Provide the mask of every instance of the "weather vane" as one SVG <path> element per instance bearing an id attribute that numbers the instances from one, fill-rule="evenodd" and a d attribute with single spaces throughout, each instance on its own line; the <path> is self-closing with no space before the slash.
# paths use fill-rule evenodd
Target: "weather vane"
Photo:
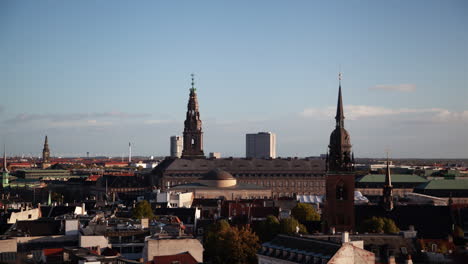
<path id="1" fill-rule="evenodd" d="M 192 90 L 195 91 L 196 90 L 194 86 L 194 76 L 195 76 L 192 72 L 191 76 L 191 80 L 192 80 L 191 84 L 192 86 Z"/>

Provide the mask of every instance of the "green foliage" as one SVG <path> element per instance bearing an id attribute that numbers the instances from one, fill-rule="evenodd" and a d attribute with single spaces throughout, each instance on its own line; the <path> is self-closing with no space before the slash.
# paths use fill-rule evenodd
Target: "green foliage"
<path id="1" fill-rule="evenodd" d="M 204 237 L 205 258 L 211 263 L 216 264 L 229 264 L 252 263 L 257 263 L 256 253 L 260 246 L 259 239 L 256 234 L 251 231 L 249 227 L 231 227 L 226 220 L 220 220 L 209 228 Z"/>
<path id="2" fill-rule="evenodd" d="M 397 233 L 400 231 L 393 220 L 388 218 L 382 218 L 384 223 L 383 231 L 388 234 Z"/>
<path id="3" fill-rule="evenodd" d="M 301 224 L 293 217 L 288 217 L 290 218 L 282 219 L 280 222 L 280 233 L 285 234 L 291 234 L 296 233 L 297 229 L 298 226 L 299 228 L 299 233 L 303 234 L 307 234 L 307 230 L 305 226 Z"/>
<path id="4" fill-rule="evenodd" d="M 134 209 L 132 211 L 132 217 L 135 218 L 139 219 L 146 218 L 153 218 L 154 216 L 151 206 L 149 202 L 145 200 L 141 200 L 143 201 L 138 202 Z"/>
<path id="5" fill-rule="evenodd" d="M 361 230 L 362 232 L 375 233 L 397 233 L 400 231 L 393 220 L 388 218 L 382 217 L 375 217 L 375 216 L 371 218 L 364 221 L 361 226 Z"/>
<path id="6" fill-rule="evenodd" d="M 270 216 L 267 216 L 266 220 L 259 223 L 256 229 L 256 233 L 259 237 L 262 242 L 266 242 L 271 240 L 279 233 L 280 229 L 280 222 L 277 217 L 276 217 L 272 215 L 268 215 Z"/>
<path id="7" fill-rule="evenodd" d="M 320 214 L 316 212 L 314 208 L 311 204 L 303 203 L 299 203 L 291 210 L 291 215 L 299 221 L 301 222 L 310 221 L 319 221 L 320 219 Z"/>

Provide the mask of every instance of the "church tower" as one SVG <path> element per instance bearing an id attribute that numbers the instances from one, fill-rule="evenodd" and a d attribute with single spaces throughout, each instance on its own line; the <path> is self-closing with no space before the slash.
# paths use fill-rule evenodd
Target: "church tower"
<path id="1" fill-rule="evenodd" d="M 188 108 L 184 124 L 183 141 L 183 145 L 182 158 L 204 158 L 203 146 L 203 142 L 202 121 L 200 120 L 200 116 L 196 90 L 194 86 L 194 76 L 192 73 L 192 80 L 189 99 L 188 104 Z"/>
<path id="2" fill-rule="evenodd" d="M 45 139 L 42 155 L 42 162 L 45 163 L 49 163 L 50 161 L 50 152 L 48 142 L 48 138 L 46 134 Z"/>
<path id="3" fill-rule="evenodd" d="M 342 95 L 341 88 L 341 72 L 339 75 L 339 88 L 336 118 L 336 126 L 330 137 L 329 152 L 327 156 L 326 191 L 326 205 L 325 210 L 327 227 L 332 228 L 337 231 L 352 231 L 354 228 L 354 187 L 355 183 L 354 168 L 354 156 L 351 151 L 350 135 L 344 128 L 344 116 Z"/>
<path id="4" fill-rule="evenodd" d="M 9 186 L 9 172 L 7 167 L 6 150 L 4 145 L 3 165 L 2 172 L 2 187 L 4 188 L 8 186 Z"/>
<path id="5" fill-rule="evenodd" d="M 393 188 L 391 178 L 388 154 L 387 156 L 387 164 L 386 169 L 385 184 L 383 188 L 383 206 L 386 211 L 390 211 L 393 210 L 394 206 L 393 201 Z"/>

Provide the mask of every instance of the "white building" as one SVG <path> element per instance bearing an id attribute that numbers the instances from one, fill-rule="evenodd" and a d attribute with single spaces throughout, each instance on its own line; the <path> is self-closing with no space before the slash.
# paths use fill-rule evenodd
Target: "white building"
<path id="1" fill-rule="evenodd" d="M 163 203 L 167 204 L 167 207 L 172 208 L 190 208 L 192 204 L 194 196 L 192 192 L 188 192 L 184 193 L 180 192 L 175 192 L 169 191 L 167 192 L 161 192 L 157 193 L 156 200 L 157 203 Z"/>
<path id="2" fill-rule="evenodd" d="M 246 134 L 246 158 L 276 158 L 276 134 L 269 132 L 260 132 L 256 134 Z"/>
<path id="3" fill-rule="evenodd" d="M 182 154 L 183 146 L 183 138 L 180 136 L 171 136 L 170 139 L 170 156 L 176 158 L 180 158 Z"/>

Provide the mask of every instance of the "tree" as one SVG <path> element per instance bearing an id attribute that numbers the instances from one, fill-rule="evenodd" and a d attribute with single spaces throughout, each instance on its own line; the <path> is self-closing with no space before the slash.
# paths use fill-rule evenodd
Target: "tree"
<path id="1" fill-rule="evenodd" d="M 141 200 L 143 201 L 138 202 L 136 206 L 132 211 L 132 214 L 133 218 L 141 219 L 144 218 L 153 218 L 154 216 L 151 206 L 149 202 L 145 200 Z"/>
<path id="2" fill-rule="evenodd" d="M 306 234 L 307 234 L 307 230 L 305 226 L 301 224 L 293 217 L 289 217 L 289 218 L 282 219 L 280 222 L 280 233 L 285 234 L 293 234 L 298 232 L 296 231 L 300 231 L 297 233 Z M 299 228 L 299 230 L 296 229 Z"/>
<path id="3" fill-rule="evenodd" d="M 253 233 L 249 227 L 231 227 L 226 220 L 221 220 L 211 226 L 204 237 L 205 258 L 211 263 L 216 264 L 224 264 L 257 263 L 256 253 L 260 246 L 258 236 L 254 233 Z"/>
<path id="4" fill-rule="evenodd" d="M 297 205 L 292 209 L 291 214 L 292 216 L 302 223 L 308 221 L 319 221 L 320 219 L 320 214 L 316 212 L 314 208 L 311 204 L 303 203 L 297 203 Z"/>
<path id="5" fill-rule="evenodd" d="M 398 228 L 393 220 L 388 218 L 382 217 L 375 217 L 375 216 L 371 218 L 364 221 L 361 226 L 361 230 L 362 232 L 375 233 L 397 233 L 399 232 L 399 228 Z"/>
<path id="6" fill-rule="evenodd" d="M 280 222 L 277 217 L 273 216 L 274 215 L 270 215 L 268 216 L 267 216 L 266 220 L 261 222 L 257 225 L 256 232 L 262 242 L 270 241 L 271 240 L 279 233 L 280 229 Z"/>
<path id="7" fill-rule="evenodd" d="M 398 233 L 400 231 L 393 220 L 388 218 L 382 218 L 384 223 L 384 228 L 383 226 L 384 233 L 388 233 L 386 234 L 393 233 Z"/>

